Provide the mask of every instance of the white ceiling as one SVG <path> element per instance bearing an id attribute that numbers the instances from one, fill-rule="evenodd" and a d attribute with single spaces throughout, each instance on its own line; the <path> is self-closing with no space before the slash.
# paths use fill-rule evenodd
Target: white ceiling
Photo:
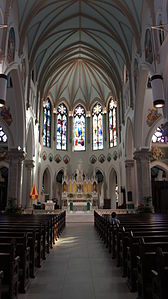
<path id="1" fill-rule="evenodd" d="M 17 0 L 19 15 L 19 26 L 21 42 L 20 47 L 20 51 L 22 52 L 25 40 L 28 38 L 29 55 L 30 67 L 36 66 L 37 79 L 40 91 L 44 94 L 53 93 L 55 99 L 66 98 L 72 106 L 79 99 L 85 101 L 88 108 L 96 97 L 105 101 L 110 93 L 117 97 L 122 87 L 123 74 L 124 64 L 129 70 L 131 58 L 132 42 L 134 36 L 138 52 L 140 50 L 141 18 L 142 0 L 37 0 Z"/>

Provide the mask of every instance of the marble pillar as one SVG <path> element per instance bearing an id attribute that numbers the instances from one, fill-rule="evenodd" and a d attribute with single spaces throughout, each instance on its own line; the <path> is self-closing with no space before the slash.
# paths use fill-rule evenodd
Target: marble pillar
<path id="1" fill-rule="evenodd" d="M 149 149 L 143 148 L 140 150 L 138 150 L 134 152 L 134 158 L 136 161 L 137 180 L 138 201 L 138 205 L 144 203 L 144 198 L 146 197 L 150 197 L 152 196 L 151 185 L 151 177 L 150 162 L 152 158 L 152 154 L 150 150 L 149 152 Z"/>
<path id="2" fill-rule="evenodd" d="M 8 201 L 14 199 L 12 200 L 16 200 L 16 203 L 18 207 L 20 207 L 22 203 L 22 189 L 23 169 L 23 161 L 25 158 L 25 153 L 23 150 L 19 150 L 16 148 L 12 149 L 11 148 L 8 152 L 9 164 L 8 183 Z"/>
<path id="3" fill-rule="evenodd" d="M 32 189 L 33 183 L 33 174 L 34 162 L 35 161 L 26 159 L 24 162 L 24 164 L 26 168 L 26 208 L 29 207 L 33 206 L 32 205 L 30 197 L 30 193 Z"/>

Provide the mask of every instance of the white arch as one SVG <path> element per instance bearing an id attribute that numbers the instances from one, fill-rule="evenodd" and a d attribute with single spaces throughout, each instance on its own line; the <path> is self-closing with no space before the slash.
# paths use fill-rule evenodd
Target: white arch
<path id="1" fill-rule="evenodd" d="M 157 166 L 163 170 L 166 170 L 164 171 L 168 172 L 168 165 L 165 163 L 161 161 L 157 160 L 153 161 L 150 163 L 150 168 L 152 168 L 156 166 Z"/>
<path id="2" fill-rule="evenodd" d="M 10 148 L 14 148 L 16 146 L 15 143 L 13 135 L 10 128 L 6 122 L 1 118 L 3 117 L 0 117 L 0 127 L 1 125 L 8 138 L 8 151 Z"/>
<path id="3" fill-rule="evenodd" d="M 154 124 L 150 129 L 145 140 L 145 146 L 146 146 L 150 148 L 151 145 L 152 137 L 155 131 L 161 124 L 163 120 L 163 116 L 160 116 Z"/>

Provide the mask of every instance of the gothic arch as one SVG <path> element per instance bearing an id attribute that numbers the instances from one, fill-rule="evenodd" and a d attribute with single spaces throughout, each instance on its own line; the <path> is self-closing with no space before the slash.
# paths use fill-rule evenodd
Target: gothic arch
<path id="1" fill-rule="evenodd" d="M 151 127 L 146 138 L 145 142 L 145 146 L 149 147 L 150 149 L 152 138 L 152 137 L 156 129 L 161 125 L 163 118 L 161 115 L 152 127 Z"/>
<path id="2" fill-rule="evenodd" d="M 9 149 L 13 147 L 15 147 L 14 137 L 13 136 L 12 132 L 10 128 L 4 120 L 0 117 L 0 127 L 1 125 L 8 138 L 8 149 Z"/>
<path id="3" fill-rule="evenodd" d="M 118 178 L 116 170 L 113 168 L 111 168 L 111 170 L 109 174 L 109 194 L 111 201 L 111 208 L 115 209 L 117 206 L 116 188 L 116 187 L 118 184 Z"/>
<path id="4" fill-rule="evenodd" d="M 42 179 L 42 186 L 43 192 L 44 190 L 45 197 L 47 200 L 52 198 L 52 175 L 51 171 L 49 167 L 46 167 L 44 171 L 43 170 Z"/>

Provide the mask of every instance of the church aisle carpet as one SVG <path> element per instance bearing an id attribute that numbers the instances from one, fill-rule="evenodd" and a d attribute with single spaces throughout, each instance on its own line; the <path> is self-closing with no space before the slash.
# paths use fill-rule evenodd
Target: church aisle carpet
<path id="1" fill-rule="evenodd" d="M 19 299 L 136 299 L 136 293 L 130 293 L 126 285 L 126 281 L 121 276 L 120 270 L 115 265 L 115 261 L 112 260 L 111 257 L 99 238 L 92 223 L 68 223 L 58 242 L 55 245 L 43 266 L 39 271 L 36 278 L 32 282 L 26 294 L 19 294 Z"/>

